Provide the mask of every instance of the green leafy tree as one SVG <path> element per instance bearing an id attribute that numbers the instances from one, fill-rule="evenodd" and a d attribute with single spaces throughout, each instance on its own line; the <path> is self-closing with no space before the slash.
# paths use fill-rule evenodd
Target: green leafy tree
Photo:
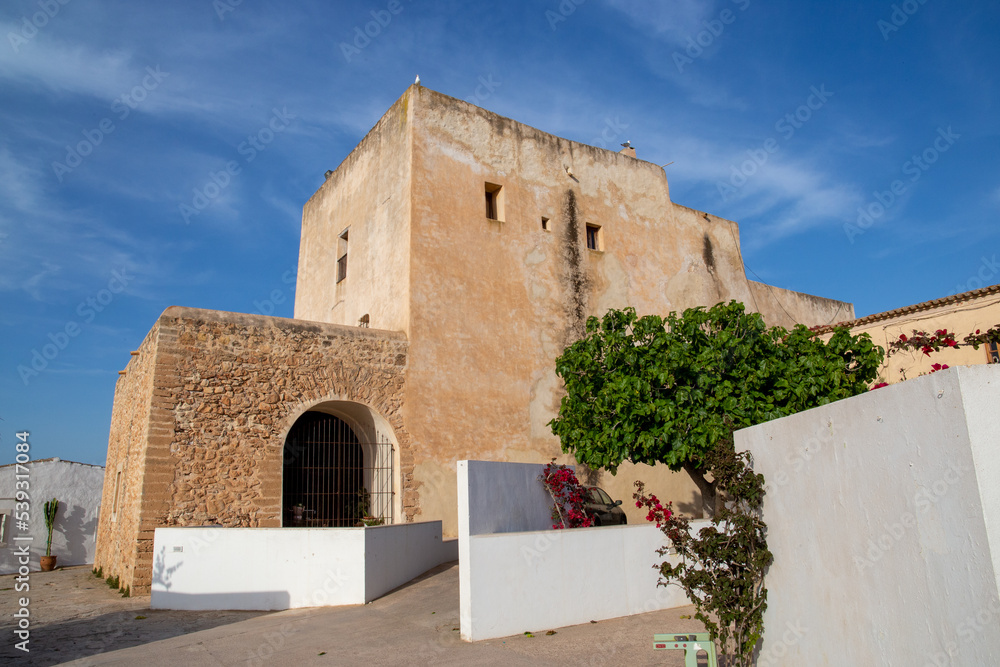
<path id="1" fill-rule="evenodd" d="M 585 336 L 565 349 L 555 364 L 567 392 L 557 416 L 549 425 L 560 438 L 564 451 L 573 453 L 579 463 L 615 471 L 623 461 L 651 464 L 664 463 L 674 470 L 686 470 L 701 490 L 705 512 L 714 516 L 716 505 L 716 482 L 708 477 L 707 455 L 716 444 L 730 438 L 733 431 L 864 392 L 876 377 L 885 352 L 865 334 L 853 337 L 846 328 L 837 329 L 826 343 L 800 324 L 790 331 L 780 327 L 768 327 L 758 313 L 746 313 L 743 304 L 734 301 L 709 308 L 691 308 L 679 315 L 638 317 L 634 309 L 610 310 L 601 318 L 588 318 Z"/>

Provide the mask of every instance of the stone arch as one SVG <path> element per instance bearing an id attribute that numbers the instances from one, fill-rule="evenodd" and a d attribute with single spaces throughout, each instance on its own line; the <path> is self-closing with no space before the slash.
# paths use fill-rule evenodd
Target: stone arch
<path id="1" fill-rule="evenodd" d="M 301 405 L 286 419 L 280 434 L 282 475 L 281 480 L 282 525 L 291 525 L 287 515 L 295 516 L 294 508 L 285 506 L 292 501 L 288 492 L 285 470 L 296 453 L 290 450 L 290 437 L 294 437 L 296 425 L 308 420 L 322 422 L 322 417 L 310 417 L 310 415 L 329 417 L 328 423 L 339 431 L 334 434 L 339 447 L 350 449 L 356 441 L 361 468 L 357 483 L 352 481 L 353 471 L 339 476 L 342 492 L 350 492 L 349 487 L 358 483 L 368 493 L 371 513 L 390 522 L 404 522 L 402 480 L 399 438 L 391 423 L 378 410 L 367 404 L 337 396 L 312 401 Z M 335 525 L 347 525 L 341 521 Z M 328 525 L 320 520 L 319 525 Z"/>

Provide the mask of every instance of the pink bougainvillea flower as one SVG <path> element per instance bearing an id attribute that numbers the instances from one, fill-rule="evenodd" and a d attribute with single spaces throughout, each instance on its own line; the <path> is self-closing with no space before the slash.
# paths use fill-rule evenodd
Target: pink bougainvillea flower
<path id="1" fill-rule="evenodd" d="M 907 336 L 904 334 L 900 334 L 899 339 L 900 341 L 905 342 L 908 340 Z"/>
<path id="2" fill-rule="evenodd" d="M 872 390 L 888 386 L 888 382 L 880 382 L 873 386 L 871 389 Z"/>

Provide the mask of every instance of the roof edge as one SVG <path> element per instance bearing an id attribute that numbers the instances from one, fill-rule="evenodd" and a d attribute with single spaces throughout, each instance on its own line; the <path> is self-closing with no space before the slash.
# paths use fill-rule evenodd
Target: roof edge
<path id="1" fill-rule="evenodd" d="M 914 313 L 928 311 L 940 307 L 952 304 L 959 303 L 994 294 L 1000 294 L 1000 283 L 978 289 L 964 292 L 903 307 L 829 325 L 825 325 L 811 328 L 812 331 L 818 334 L 824 334 L 832 331 L 837 328 L 853 328 Z"/>

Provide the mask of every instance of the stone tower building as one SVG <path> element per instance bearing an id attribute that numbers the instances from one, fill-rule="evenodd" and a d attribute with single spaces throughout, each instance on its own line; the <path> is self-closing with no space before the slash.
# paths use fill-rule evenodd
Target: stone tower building
<path id="1" fill-rule="evenodd" d="M 560 454 L 559 443 L 547 426 L 562 398 L 553 360 L 580 334 L 587 316 L 630 305 L 642 313 L 660 313 L 737 299 L 775 325 L 820 325 L 853 317 L 853 305 L 797 293 L 746 280 L 736 223 L 672 203 L 664 169 L 634 157 L 562 139 L 415 84 L 409 88 L 310 199 L 304 207 L 294 320 L 168 307 L 131 360 L 116 388 L 96 564 L 136 592 L 148 591 L 152 577 L 152 532 L 157 526 L 218 524 L 223 526 L 352 525 L 359 521 L 443 520 L 445 533 L 454 535 L 457 521 L 455 461 L 465 459 L 542 462 Z M 696 489 L 685 476 L 628 464 L 600 482 L 615 498 L 629 498 L 633 479 L 643 477 L 683 510 L 695 511 Z"/>

